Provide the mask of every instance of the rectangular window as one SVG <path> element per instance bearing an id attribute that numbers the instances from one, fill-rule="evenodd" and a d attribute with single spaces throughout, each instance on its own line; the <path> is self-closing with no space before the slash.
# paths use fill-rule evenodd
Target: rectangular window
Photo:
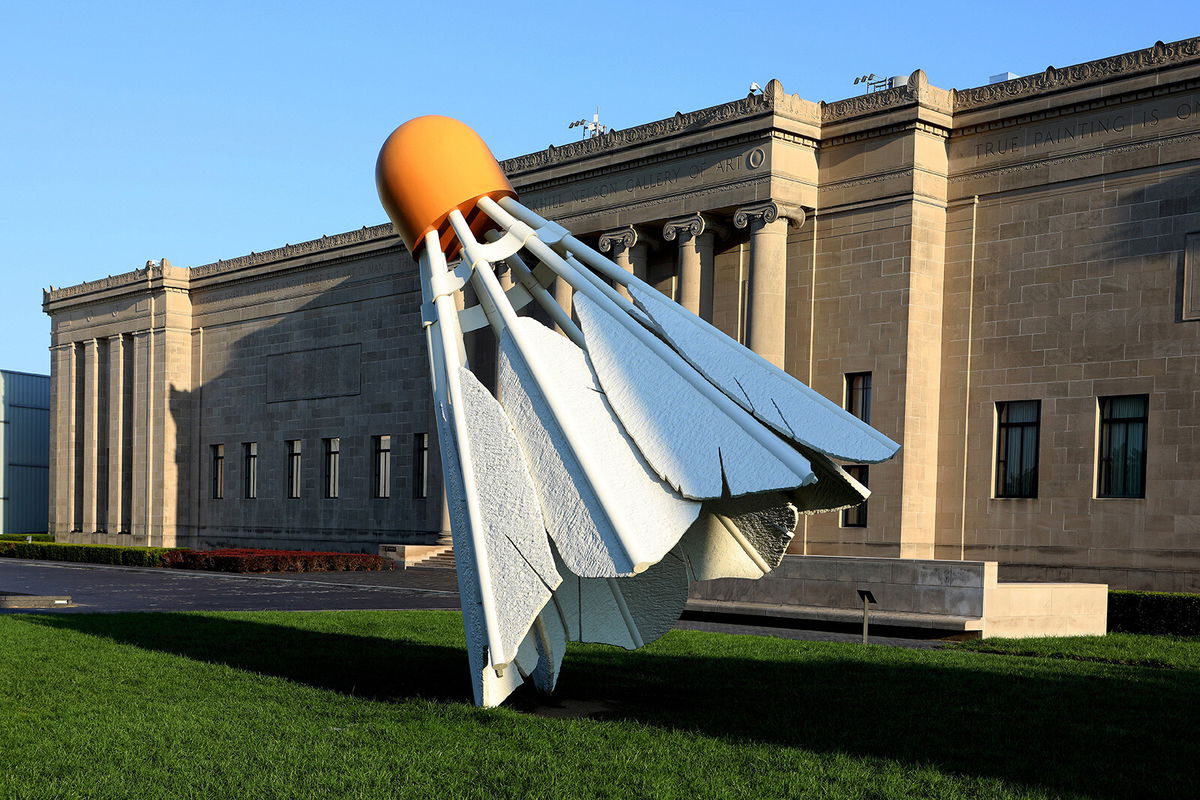
<path id="1" fill-rule="evenodd" d="M 324 473 L 324 497 L 329 498 L 337 498 L 339 490 L 340 446 L 340 438 L 324 438 L 325 468 Z"/>
<path id="2" fill-rule="evenodd" d="M 1147 444 L 1148 396 L 1143 395 L 1099 397 L 1100 427 L 1099 435 L 1098 498 L 1145 498 L 1145 483 Z"/>
<path id="3" fill-rule="evenodd" d="M 842 527 L 867 527 L 867 500 L 860 504 L 842 512 Z M 847 473 L 865 487 L 868 486 L 869 467 L 865 465 L 851 465 L 844 467 Z"/>
<path id="4" fill-rule="evenodd" d="M 378 498 L 390 498 L 390 489 L 391 435 L 386 435 L 373 436 L 374 463 L 373 478 L 373 497 Z"/>
<path id="5" fill-rule="evenodd" d="M 287 440 L 288 454 L 288 483 L 287 498 L 294 499 L 301 497 L 302 461 L 302 440 Z"/>
<path id="6" fill-rule="evenodd" d="M 224 444 L 215 444 L 211 446 L 212 468 L 212 491 L 211 495 L 213 499 L 222 499 L 224 495 L 225 469 L 224 458 Z"/>
<path id="7" fill-rule="evenodd" d="M 426 499 L 428 490 L 427 480 L 428 476 L 428 460 L 429 438 L 428 433 L 416 433 L 413 439 L 413 460 L 412 464 L 413 476 L 413 498 L 418 499 Z"/>
<path id="8" fill-rule="evenodd" d="M 845 378 L 845 407 L 852 415 L 869 424 L 871 420 L 871 397 L 872 383 L 871 372 L 862 372 L 858 373 L 846 373 Z"/>
<path id="9" fill-rule="evenodd" d="M 247 442 L 243 444 L 244 468 L 244 498 L 253 499 L 257 497 L 257 469 L 258 447 L 256 442 Z"/>
<path id="10" fill-rule="evenodd" d="M 1038 494 L 1038 470 L 1040 415 L 1040 401 L 997 402 L 997 428 L 995 498 L 1036 498 Z"/>

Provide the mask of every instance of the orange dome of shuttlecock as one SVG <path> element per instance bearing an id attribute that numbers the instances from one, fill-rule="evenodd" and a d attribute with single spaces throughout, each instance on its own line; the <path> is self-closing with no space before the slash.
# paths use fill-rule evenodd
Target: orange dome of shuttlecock
<path id="1" fill-rule="evenodd" d="M 449 226 L 448 215 L 454 208 L 460 210 L 477 236 L 496 225 L 475 207 L 478 199 L 485 196 L 495 199 L 517 196 L 510 183 L 481 137 L 465 124 L 449 117 L 430 115 L 412 119 L 395 129 L 382 146 L 376 165 L 376 180 L 380 199 L 396 230 L 414 255 L 424 243 L 424 236 L 431 231 L 438 231 L 442 248 L 451 259 L 461 247 Z"/>

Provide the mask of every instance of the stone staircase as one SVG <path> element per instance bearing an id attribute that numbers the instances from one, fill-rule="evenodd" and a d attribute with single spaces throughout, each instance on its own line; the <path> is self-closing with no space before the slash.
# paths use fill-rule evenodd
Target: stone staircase
<path id="1" fill-rule="evenodd" d="M 452 570 L 456 569 L 456 562 L 454 553 L 452 547 L 436 555 L 431 556 L 409 566 L 417 568 L 445 569 Z"/>
<path id="2" fill-rule="evenodd" d="M 399 544 L 381 545 L 379 555 L 397 562 L 401 569 L 407 569 L 415 566 L 444 569 L 456 569 L 452 545 L 448 542 L 432 545 L 407 545 Z"/>

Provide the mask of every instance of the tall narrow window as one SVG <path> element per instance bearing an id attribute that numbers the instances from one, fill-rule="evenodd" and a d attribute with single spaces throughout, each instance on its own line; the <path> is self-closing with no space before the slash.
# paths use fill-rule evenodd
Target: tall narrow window
<path id="1" fill-rule="evenodd" d="M 428 433 L 416 433 L 413 439 L 413 459 L 412 463 L 413 475 L 413 498 L 418 499 L 423 499 L 427 497 L 428 487 L 427 483 L 428 475 L 428 461 L 429 439 Z"/>
<path id="2" fill-rule="evenodd" d="M 222 499 L 224 495 L 225 469 L 225 465 L 224 444 L 215 444 L 211 445 L 212 467 L 212 493 L 211 495 L 213 499 Z"/>
<path id="3" fill-rule="evenodd" d="M 845 377 L 845 408 L 854 416 L 869 424 L 871 420 L 871 409 L 872 375 L 869 371 L 858 373 L 847 373 Z"/>
<path id="4" fill-rule="evenodd" d="M 243 472 L 244 482 L 244 497 L 250 499 L 257 498 L 257 485 L 258 447 L 257 442 L 247 442 L 243 444 L 244 468 Z"/>
<path id="5" fill-rule="evenodd" d="M 995 498 L 1036 498 L 1038 494 L 1038 469 L 1040 414 L 1040 401 L 997 402 L 997 428 Z"/>
<path id="6" fill-rule="evenodd" d="M 299 498 L 301 494 L 302 464 L 302 445 L 301 440 L 287 440 L 288 452 L 288 486 L 287 497 L 291 499 Z"/>
<path id="7" fill-rule="evenodd" d="M 1099 398 L 1100 428 L 1098 483 L 1098 496 L 1110 498 L 1145 498 L 1145 484 L 1147 445 L 1148 395 L 1131 395 Z"/>
<path id="8" fill-rule="evenodd" d="M 329 498 L 337 498 L 339 491 L 340 445 L 340 438 L 324 438 L 324 454 L 325 458 L 324 473 L 324 497 Z"/>
<path id="9" fill-rule="evenodd" d="M 386 435 L 373 436 L 374 465 L 373 476 L 373 497 L 378 498 L 390 498 L 391 470 L 391 435 Z"/>
<path id="10" fill-rule="evenodd" d="M 841 523 L 843 527 L 867 527 L 867 501 L 865 500 L 858 505 L 843 511 Z M 868 486 L 869 469 L 868 465 L 851 465 L 845 467 L 846 472 L 865 487 Z"/>

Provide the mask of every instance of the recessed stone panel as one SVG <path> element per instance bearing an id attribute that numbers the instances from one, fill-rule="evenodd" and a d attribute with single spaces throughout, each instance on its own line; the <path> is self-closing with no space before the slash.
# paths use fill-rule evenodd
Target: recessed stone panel
<path id="1" fill-rule="evenodd" d="M 361 345 L 354 344 L 338 347 L 316 348 L 268 356 L 267 381 L 267 402 L 272 403 L 359 395 L 361 386 Z"/>

